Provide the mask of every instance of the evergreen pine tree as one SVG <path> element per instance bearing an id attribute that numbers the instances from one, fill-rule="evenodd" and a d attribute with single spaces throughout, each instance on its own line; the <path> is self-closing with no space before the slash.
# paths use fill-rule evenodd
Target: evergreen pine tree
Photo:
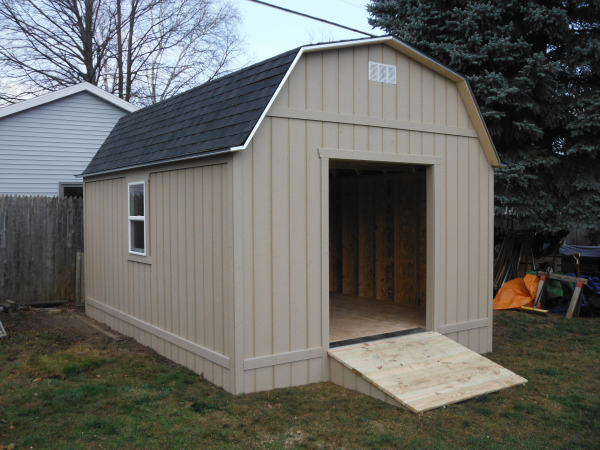
<path id="1" fill-rule="evenodd" d="M 465 76 L 469 80 L 505 168 L 496 169 L 495 186 L 496 214 L 509 214 L 519 218 L 520 224 L 547 231 L 555 231 L 577 225 L 599 232 L 600 219 L 600 0 L 484 0 L 372 0 L 368 7 L 371 25 L 382 29 L 424 52 Z"/>

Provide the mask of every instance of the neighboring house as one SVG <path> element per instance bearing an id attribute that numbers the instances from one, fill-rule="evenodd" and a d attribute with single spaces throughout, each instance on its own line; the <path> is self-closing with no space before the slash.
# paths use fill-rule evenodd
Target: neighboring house
<path id="1" fill-rule="evenodd" d="M 114 96 L 88 83 L 82 83 L 47 94 L 6 107 L 0 108 L 0 194 L 58 196 L 82 196 L 82 181 L 74 177 L 83 171 L 117 122 L 124 114 L 137 110 L 137 107 Z"/>
<path id="2" fill-rule="evenodd" d="M 83 174 L 85 195 L 86 313 L 199 373 L 212 382 L 233 393 L 248 393 L 329 380 L 417 412 L 527 381 L 478 355 L 492 350 L 493 168 L 501 165 L 466 79 L 392 36 L 308 46 L 287 52 L 121 118 Z M 430 388 L 412 399 L 404 396 L 420 385 Z M 403 381 L 402 373 L 414 381 Z"/>

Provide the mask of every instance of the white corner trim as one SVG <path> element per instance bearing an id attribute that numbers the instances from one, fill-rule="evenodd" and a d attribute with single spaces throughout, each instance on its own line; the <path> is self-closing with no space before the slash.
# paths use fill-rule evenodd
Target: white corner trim
<path id="1" fill-rule="evenodd" d="M 209 349 L 162 329 L 120 311 L 91 298 L 86 296 L 86 304 L 98 309 L 110 315 L 126 322 L 133 326 L 143 330 L 170 343 L 186 350 L 194 354 L 212 362 L 226 369 L 230 369 L 230 359 L 226 356 Z"/>
<path id="2" fill-rule="evenodd" d="M 244 371 L 251 370 L 283 364 L 291 363 L 301 361 L 318 358 L 322 358 L 324 354 L 324 349 L 319 347 L 303 350 L 293 351 L 291 352 L 265 356 L 252 358 L 244 360 Z"/>
<path id="3" fill-rule="evenodd" d="M 422 165 L 435 165 L 442 164 L 443 160 L 442 156 L 432 156 L 390 153 L 359 151 L 339 149 L 318 148 L 320 158 L 348 160 L 355 160 L 381 162 L 409 164 Z"/>
<path id="4" fill-rule="evenodd" d="M 27 100 L 22 101 L 16 104 L 0 108 L 0 118 L 5 117 L 23 111 L 54 101 L 85 91 L 110 103 L 119 108 L 129 112 L 138 111 L 138 107 L 119 98 L 87 82 L 83 82 L 76 85 L 72 86 L 49 93 Z"/>
<path id="5" fill-rule="evenodd" d="M 490 320 L 486 318 L 487 319 L 480 319 L 463 322 L 447 325 L 441 325 L 437 331 L 441 334 L 446 334 L 474 329 L 488 327 L 490 324 Z"/>

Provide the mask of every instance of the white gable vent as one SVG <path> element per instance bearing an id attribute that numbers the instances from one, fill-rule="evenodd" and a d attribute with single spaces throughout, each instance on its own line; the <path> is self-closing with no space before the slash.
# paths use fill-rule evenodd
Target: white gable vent
<path id="1" fill-rule="evenodd" d="M 369 61 L 369 80 L 374 81 L 393 84 L 396 84 L 396 66 L 389 65 L 375 62 Z"/>

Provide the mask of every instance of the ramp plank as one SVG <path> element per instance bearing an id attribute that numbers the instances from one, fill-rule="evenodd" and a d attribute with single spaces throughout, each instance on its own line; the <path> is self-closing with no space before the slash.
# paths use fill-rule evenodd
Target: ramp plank
<path id="1" fill-rule="evenodd" d="M 518 385 L 525 384 L 527 380 L 475 352 L 436 332 L 427 332 L 418 334 L 397 337 L 336 348 L 329 351 L 329 355 L 413 412 L 418 413 Z"/>

